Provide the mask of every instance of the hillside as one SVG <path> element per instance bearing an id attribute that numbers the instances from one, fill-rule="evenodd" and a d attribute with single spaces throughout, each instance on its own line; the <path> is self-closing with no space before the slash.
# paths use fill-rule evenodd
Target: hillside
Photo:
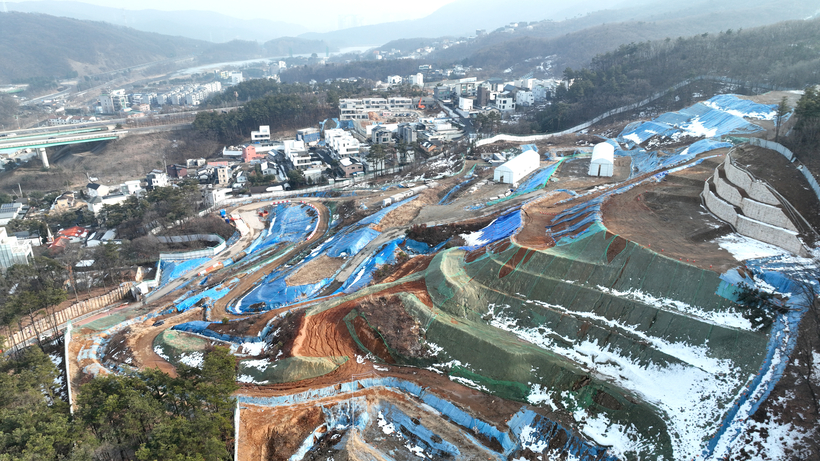
<path id="1" fill-rule="evenodd" d="M 58 78 L 85 75 L 118 69 L 145 63 L 199 53 L 210 44 L 196 40 L 144 32 L 100 22 L 87 21 L 36 14 L 9 12 L 0 15 L 0 72 L 0 82 L 26 81 L 39 78 Z"/>
<path id="2" fill-rule="evenodd" d="M 788 21 L 765 27 L 713 34 L 703 34 L 690 37 L 623 45 L 618 50 L 595 57 L 589 67 L 578 71 L 566 70 L 563 77 L 575 80 L 569 90 L 559 89 L 551 105 L 539 117 L 541 131 L 558 131 L 617 107 L 633 103 L 686 79 L 699 76 L 727 77 L 753 83 L 768 89 L 799 89 L 817 82 L 816 70 L 820 67 L 820 18 L 804 21 Z M 681 105 L 693 97 L 682 90 L 679 96 Z"/>
<path id="3" fill-rule="evenodd" d="M 165 33 L 172 31 L 176 34 L 184 37 L 215 42 L 225 42 L 233 40 L 248 40 L 265 41 L 281 36 L 294 35 L 306 32 L 304 27 L 288 22 L 262 19 L 244 20 L 209 11 L 194 10 L 174 11 L 164 11 L 148 9 L 140 10 L 107 7 L 74 1 L 38 0 L 40 1 L 6 2 L 7 8 L 11 11 L 46 14 L 84 20 L 102 21 L 117 25 L 129 27 L 146 32 Z"/>
<path id="4" fill-rule="evenodd" d="M 613 50 L 620 45 L 669 38 L 763 26 L 782 21 L 801 19 L 814 15 L 820 10 L 820 1 L 796 2 L 792 0 L 752 0 L 754 1 L 700 2 L 682 6 L 676 3 L 654 5 L 650 8 L 635 8 L 601 11 L 582 17 L 559 22 L 543 21 L 532 25 L 532 29 L 517 30 L 515 34 L 497 32 L 473 41 L 447 48 L 433 54 L 434 58 L 445 61 L 463 59 L 470 65 L 493 70 L 502 70 L 530 58 L 552 56 L 554 67 L 561 70 L 567 67 L 577 68 L 588 64 L 594 56 Z"/>

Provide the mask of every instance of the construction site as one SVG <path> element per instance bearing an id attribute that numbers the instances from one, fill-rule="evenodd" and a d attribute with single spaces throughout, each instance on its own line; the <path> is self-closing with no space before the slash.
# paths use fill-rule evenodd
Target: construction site
<path id="1" fill-rule="evenodd" d="M 237 460 L 524 460 L 757 459 L 751 449 L 767 450 L 769 442 L 753 418 L 785 374 L 809 300 L 801 286 L 817 280 L 816 250 L 820 187 L 786 148 L 765 138 L 777 106 L 734 95 L 720 95 L 680 111 L 637 122 L 582 134 L 519 140 L 481 140 L 473 153 L 534 149 L 538 157 L 535 170 L 513 184 L 493 181 L 494 166 L 481 160 L 466 160 L 467 152 L 430 159 L 422 176 L 391 176 L 343 190 L 279 199 L 247 200 L 224 207 L 221 213 L 235 224 L 238 233 L 217 256 L 159 261 L 158 286 L 137 302 L 76 322 L 66 336 L 69 384 L 74 393 L 93 376 L 153 368 L 175 375 L 177 366 L 201 366 L 204 355 L 216 346 L 229 346 L 237 361 L 235 455 Z M 769 307 L 751 307 L 740 300 L 750 288 L 773 294 Z M 799 423 L 775 428 L 800 433 Z"/>

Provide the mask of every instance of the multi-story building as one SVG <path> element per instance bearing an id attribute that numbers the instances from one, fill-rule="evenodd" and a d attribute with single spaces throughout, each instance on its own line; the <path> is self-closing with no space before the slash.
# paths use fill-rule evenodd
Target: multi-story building
<path id="1" fill-rule="evenodd" d="M 418 73 L 414 75 L 410 75 L 409 80 L 411 86 L 415 86 L 422 87 L 424 86 L 424 77 L 422 73 Z"/>
<path id="2" fill-rule="evenodd" d="M 8 236 L 7 231 L 5 227 L 0 227 L 0 270 L 4 271 L 13 265 L 18 264 L 28 264 L 30 259 L 33 258 L 33 252 L 31 244 L 27 242 L 21 242 L 14 236 Z"/>
<path id="3" fill-rule="evenodd" d="M 341 129 L 333 129 L 329 130 L 325 130 L 325 139 L 326 143 L 335 153 L 340 158 L 345 158 L 359 154 L 360 146 L 359 141 L 348 132 Z"/>
<path id="4" fill-rule="evenodd" d="M 399 141 L 408 144 L 414 144 L 417 140 L 417 129 L 415 124 L 402 124 L 398 126 L 396 134 Z"/>
<path id="5" fill-rule="evenodd" d="M 308 169 L 311 165 L 311 159 L 304 142 L 297 140 L 284 140 L 284 152 L 286 157 L 288 158 L 295 168 L 302 170 Z"/>
<path id="6" fill-rule="evenodd" d="M 270 126 L 260 126 L 258 131 L 251 131 L 251 142 L 257 142 L 270 141 Z"/>
<path id="7" fill-rule="evenodd" d="M 148 173 L 146 177 L 147 186 L 148 190 L 152 190 L 155 188 L 168 186 L 169 182 L 168 176 L 166 172 L 159 170 L 155 169 Z"/>
<path id="8" fill-rule="evenodd" d="M 121 111 L 124 108 L 128 106 L 128 101 L 124 89 L 118 89 L 116 90 L 112 90 L 101 94 L 98 99 L 100 103 L 100 112 L 106 114 L 114 114 Z"/>
<path id="9" fill-rule="evenodd" d="M 370 112 L 395 111 L 405 111 L 413 108 L 413 103 L 411 98 L 397 97 L 392 97 L 388 99 L 381 98 L 345 99 L 340 99 L 339 103 L 340 113 L 340 120 L 368 120 Z"/>
<path id="10" fill-rule="evenodd" d="M 515 103 L 514 98 L 506 96 L 498 96 L 495 103 L 497 108 L 501 111 L 515 111 Z"/>
<path id="11" fill-rule="evenodd" d="M 386 144 L 391 143 L 393 138 L 392 133 L 388 128 L 382 127 L 377 127 L 372 130 L 371 135 L 371 139 L 372 143 L 377 144 Z"/>

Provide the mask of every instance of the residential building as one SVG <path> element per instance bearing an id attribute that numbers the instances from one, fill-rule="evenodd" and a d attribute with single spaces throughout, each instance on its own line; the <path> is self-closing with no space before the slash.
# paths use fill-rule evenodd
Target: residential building
<path id="1" fill-rule="evenodd" d="M 404 142 L 406 144 L 414 144 L 417 140 L 417 133 L 416 124 L 400 124 L 397 129 L 397 138 L 400 142 Z"/>
<path id="2" fill-rule="evenodd" d="M 379 126 L 372 130 L 371 139 L 372 144 L 387 144 L 392 142 L 392 132 L 387 128 Z"/>
<path id="3" fill-rule="evenodd" d="M 167 166 L 167 173 L 170 178 L 178 179 L 187 177 L 188 171 L 187 165 L 172 164 Z"/>
<path id="4" fill-rule="evenodd" d="M 410 75 L 409 80 L 411 86 L 415 86 L 422 87 L 424 86 L 424 77 L 422 73 L 418 73 L 414 75 Z"/>
<path id="5" fill-rule="evenodd" d="M 344 173 L 344 176 L 347 178 L 351 177 L 357 174 L 363 173 L 364 169 L 363 165 L 361 163 L 350 158 L 344 158 L 340 160 L 340 167 Z"/>
<path id="6" fill-rule="evenodd" d="M 313 127 L 297 130 L 296 140 L 303 141 L 306 145 L 312 146 L 318 144 L 320 137 L 320 133 L 318 129 Z"/>
<path id="7" fill-rule="evenodd" d="M 397 75 L 392 75 L 394 76 L 388 76 L 387 81 L 388 85 L 401 85 L 403 80 L 401 76 Z"/>
<path id="8" fill-rule="evenodd" d="M 243 146 L 242 153 L 242 160 L 245 164 L 254 160 L 263 159 L 266 157 L 266 153 L 257 153 L 255 146 L 251 144 L 249 145 Z"/>
<path id="9" fill-rule="evenodd" d="M 33 257 L 32 243 L 19 241 L 17 237 L 8 235 L 5 227 L 0 227 L 0 270 L 4 271 L 13 265 L 18 264 L 28 264 Z"/>
<path id="10" fill-rule="evenodd" d="M 489 85 L 483 84 L 478 88 L 476 102 L 478 106 L 482 108 L 488 105 L 491 100 L 491 96 L 492 92 Z"/>
<path id="11" fill-rule="evenodd" d="M 207 162 L 205 158 L 199 158 L 197 159 L 187 159 L 186 161 L 186 165 L 189 169 L 192 168 L 197 168 L 202 166 L 206 164 Z"/>
<path id="12" fill-rule="evenodd" d="M 531 106 L 534 104 L 535 100 L 533 91 L 526 91 L 520 90 L 515 93 L 515 104 L 519 106 Z"/>
<path id="13" fill-rule="evenodd" d="M 231 84 L 232 85 L 236 85 L 244 81 L 244 77 L 242 73 L 243 72 L 231 72 L 230 76 Z"/>
<path id="14" fill-rule="evenodd" d="M 360 146 L 359 141 L 348 132 L 340 129 L 333 129 L 329 130 L 325 130 L 325 137 L 326 143 L 334 152 L 339 159 L 344 158 L 359 154 Z"/>
<path id="15" fill-rule="evenodd" d="M 216 188 L 212 189 L 207 189 L 203 191 L 203 199 L 206 204 L 211 207 L 225 200 L 229 196 L 232 191 L 230 188 Z"/>
<path id="16" fill-rule="evenodd" d="M 270 141 L 270 126 L 260 126 L 258 131 L 251 131 L 251 142 L 257 142 Z"/>
<path id="17" fill-rule="evenodd" d="M 26 207 L 21 203 L 14 202 L 16 203 L 8 203 L 0 205 L 0 226 L 4 226 L 13 219 L 20 219 L 25 216 L 25 214 L 29 207 Z"/>
<path id="18" fill-rule="evenodd" d="M 462 111 L 470 112 L 473 108 L 473 105 L 474 99 L 465 97 L 459 97 L 458 109 Z"/>
<path id="19" fill-rule="evenodd" d="M 215 167 L 214 170 L 216 178 L 216 185 L 226 185 L 230 182 L 231 174 L 230 168 L 226 166 Z"/>
<path id="20" fill-rule="evenodd" d="M 120 190 L 123 195 L 135 195 L 139 194 L 142 190 L 139 180 L 129 180 L 124 182 L 124 183 L 120 185 Z"/>
<path id="21" fill-rule="evenodd" d="M 155 169 L 148 173 L 146 177 L 147 186 L 148 190 L 152 190 L 159 187 L 164 187 L 168 186 L 169 182 L 167 173 L 161 170 Z"/>
<path id="22" fill-rule="evenodd" d="M 292 164 L 294 168 L 304 170 L 310 167 L 311 159 L 304 142 L 297 140 L 284 140 L 284 154 Z"/>
<path id="23" fill-rule="evenodd" d="M 105 185 L 94 183 L 89 183 L 86 187 L 86 192 L 88 196 L 92 198 L 99 196 L 101 197 L 109 194 L 109 187 Z"/>
<path id="24" fill-rule="evenodd" d="M 411 98 L 399 97 L 392 97 L 387 99 L 383 98 L 339 99 L 340 116 L 340 120 L 368 120 L 371 112 L 379 113 L 386 111 L 407 111 L 413 109 L 413 102 Z"/>
<path id="25" fill-rule="evenodd" d="M 113 90 L 101 94 L 98 99 L 100 104 L 100 112 L 104 114 L 114 114 L 119 112 L 128 106 L 128 101 L 124 89 L 119 89 Z"/>
<path id="26" fill-rule="evenodd" d="M 506 96 L 497 96 L 496 99 L 496 107 L 501 111 L 507 112 L 515 110 L 515 103 L 514 98 Z"/>

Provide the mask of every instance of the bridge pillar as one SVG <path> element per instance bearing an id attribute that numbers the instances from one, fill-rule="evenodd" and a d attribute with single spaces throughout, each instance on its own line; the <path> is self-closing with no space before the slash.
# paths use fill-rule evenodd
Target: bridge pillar
<path id="1" fill-rule="evenodd" d="M 46 148 L 39 148 L 40 159 L 41 159 L 44 168 L 48 169 L 50 167 L 46 151 Z"/>

